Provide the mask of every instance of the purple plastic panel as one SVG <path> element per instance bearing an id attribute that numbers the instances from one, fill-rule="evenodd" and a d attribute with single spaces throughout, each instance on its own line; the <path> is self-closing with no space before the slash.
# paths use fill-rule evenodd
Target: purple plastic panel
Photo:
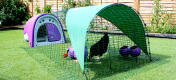
<path id="1" fill-rule="evenodd" d="M 34 47 L 34 38 L 33 40 L 34 37 L 33 32 L 34 34 L 34 30 L 35 24 L 39 17 L 45 15 L 50 14 L 48 13 L 43 13 L 45 14 L 40 14 L 33 17 L 29 19 L 26 23 L 24 27 L 24 34 L 27 34 L 28 36 L 29 45 L 30 47 Z"/>
<path id="2" fill-rule="evenodd" d="M 55 25 L 50 23 L 47 23 L 46 26 L 48 34 L 48 41 L 57 41 L 61 40 L 61 36 L 60 33 Z"/>
<path id="3" fill-rule="evenodd" d="M 69 56 L 71 58 L 76 58 L 76 55 L 75 54 L 72 46 L 71 46 L 65 50 L 67 50 L 68 57 Z M 88 51 L 87 46 L 85 46 L 84 55 L 85 59 L 88 55 Z"/>

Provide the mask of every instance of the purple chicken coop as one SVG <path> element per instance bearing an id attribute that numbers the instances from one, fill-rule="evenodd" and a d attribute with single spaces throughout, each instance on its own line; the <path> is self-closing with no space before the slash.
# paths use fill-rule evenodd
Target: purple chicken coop
<path id="1" fill-rule="evenodd" d="M 24 39 L 28 41 L 30 47 L 43 46 L 53 44 L 61 43 L 65 43 L 65 37 L 62 25 L 58 18 L 54 15 L 49 13 L 45 13 L 43 14 L 37 15 L 29 19 L 24 27 Z"/>

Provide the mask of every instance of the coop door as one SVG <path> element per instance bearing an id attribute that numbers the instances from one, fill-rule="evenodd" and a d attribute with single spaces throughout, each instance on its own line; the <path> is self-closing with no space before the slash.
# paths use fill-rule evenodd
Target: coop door
<path id="1" fill-rule="evenodd" d="M 61 36 L 60 33 L 55 25 L 50 23 L 47 23 L 46 26 L 48 34 L 48 40 L 49 42 L 56 41 L 57 41 L 61 40 Z"/>

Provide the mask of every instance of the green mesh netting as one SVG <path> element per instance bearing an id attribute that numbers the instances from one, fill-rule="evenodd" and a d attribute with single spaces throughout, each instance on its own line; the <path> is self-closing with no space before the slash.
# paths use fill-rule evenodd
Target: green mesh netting
<path id="1" fill-rule="evenodd" d="M 114 4 L 100 11 L 97 15 L 98 15 L 104 18 L 109 21 L 116 26 L 126 35 L 133 41 L 147 54 L 148 54 L 146 43 L 145 33 L 143 24 L 141 20 L 137 14 L 131 7 L 121 4 Z"/>
<path id="2" fill-rule="evenodd" d="M 86 36 L 87 33 L 86 32 L 91 21 L 94 17 L 94 16 L 98 15 L 104 18 L 109 21 L 117 27 L 126 35 L 138 46 L 148 55 L 146 41 L 145 36 L 145 32 L 143 26 L 143 24 L 141 20 L 137 14 L 132 8 L 125 5 L 119 4 L 113 3 L 115 4 L 110 4 L 95 6 L 79 8 L 75 8 L 71 9 L 67 12 L 66 19 L 66 24 L 70 39 L 73 47 L 77 56 L 78 56 L 78 60 L 82 70 L 84 70 L 84 49 Z"/>
<path id="3" fill-rule="evenodd" d="M 75 8 L 63 11 L 59 11 L 51 14 L 56 15 L 61 22 L 64 28 L 64 32 L 66 39 L 66 43 L 58 44 L 49 44 L 45 46 L 41 46 L 32 48 L 27 47 L 23 49 L 28 52 L 29 56 L 31 56 L 35 61 L 41 65 L 40 67 L 45 71 L 42 71 L 46 74 L 52 75 L 56 80 L 83 80 L 87 78 L 82 73 L 84 70 L 88 79 L 93 80 L 101 80 L 105 79 L 108 80 L 125 79 L 126 76 L 110 77 L 117 74 L 123 72 L 137 68 L 147 64 L 148 63 L 146 57 L 143 53 L 145 53 L 148 55 L 146 38 L 143 24 L 141 20 L 137 14 L 132 8 L 122 4 L 114 4 L 108 4 L 104 5 L 94 6 L 79 8 Z M 87 46 L 89 55 L 91 46 L 98 42 L 104 35 L 104 33 L 108 33 L 109 37 L 109 43 L 107 51 L 101 57 L 100 61 L 96 61 L 96 55 L 92 61 L 88 62 L 84 57 L 84 47 L 82 46 Z M 138 61 L 132 57 L 125 59 L 119 55 L 119 49 L 123 46 L 135 46 L 135 45 L 139 46 L 142 50 L 141 54 L 138 58 Z M 67 52 L 67 48 L 72 45 L 77 56 L 77 60 L 68 57 L 64 58 L 63 55 Z M 47 35 L 45 28 L 41 28 L 41 32 L 37 34 L 43 34 Z M 137 73 L 130 73 L 129 76 Z M 97 46 L 100 47 L 102 46 Z"/>

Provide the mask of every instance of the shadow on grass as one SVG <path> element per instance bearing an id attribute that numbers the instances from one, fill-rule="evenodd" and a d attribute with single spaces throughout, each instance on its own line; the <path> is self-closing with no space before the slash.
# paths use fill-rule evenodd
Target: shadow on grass
<path id="1" fill-rule="evenodd" d="M 118 52 L 119 50 L 117 49 L 109 48 L 107 53 L 103 55 L 102 58 L 100 62 L 88 62 L 86 66 L 88 70 L 87 75 L 90 80 L 101 80 L 110 77 L 114 75 L 117 75 L 124 72 L 128 72 L 128 76 L 126 75 L 120 77 L 124 78 L 147 71 L 153 68 L 155 68 L 168 62 L 167 59 L 169 56 L 154 54 L 152 54 L 152 62 L 149 62 L 148 58 L 143 52 L 138 58 L 136 63 L 136 59 L 131 57 L 127 58 L 124 58 L 120 56 Z M 67 43 L 65 44 L 51 45 L 38 47 L 32 48 L 26 47 L 28 48 L 23 48 L 33 59 L 41 65 L 45 67 L 48 71 L 52 75 L 57 77 L 57 80 L 84 80 L 85 78 L 80 69 L 78 62 L 75 62 L 75 61 L 68 58 L 63 58 L 63 54 L 67 53 L 66 52 L 66 48 L 67 48 L 72 44 L 68 43 Z M 152 66 L 144 70 L 138 70 L 141 68 L 148 65 L 152 65 Z M 111 60 L 111 65 L 112 69 L 110 70 L 109 64 Z M 136 70 L 138 71 L 133 71 L 134 73 L 135 74 L 131 73 L 132 70 Z M 108 53 L 111 53 L 109 58 L 109 54 Z M 118 75 L 117 78 L 119 78 Z"/>
<path id="2" fill-rule="evenodd" d="M 150 62 L 147 56 L 144 55 L 144 53 L 138 57 L 137 61 L 136 62 L 136 58 L 128 57 L 130 58 L 124 58 L 119 55 L 119 53 L 111 53 L 116 51 L 118 50 L 109 50 L 109 52 L 111 52 L 110 58 L 109 60 L 109 55 L 110 54 L 106 53 L 101 60 L 101 62 L 88 62 L 87 67 L 88 67 L 88 71 L 87 73 L 90 79 L 93 80 L 101 80 L 105 78 L 110 77 L 119 73 L 126 72 L 137 69 L 139 69 L 147 65 L 151 65 L 153 66 L 148 69 L 137 72 L 135 72 L 135 74 L 143 72 L 147 71 L 152 68 L 156 68 L 156 67 L 164 64 L 168 62 L 166 59 L 170 57 L 169 56 L 154 54 L 152 54 L 152 61 Z M 124 76 L 120 76 L 124 78 L 126 77 L 133 76 L 134 74 L 130 74 L 132 75 Z M 110 60 L 111 62 L 111 70 L 110 67 Z M 117 79 L 119 79 L 118 76 Z"/>
<path id="3" fill-rule="evenodd" d="M 65 43 L 67 44 L 59 44 L 44 46 L 37 47 L 31 48 L 29 47 L 23 48 L 28 54 L 31 57 L 38 63 L 43 67 L 48 70 L 48 74 L 49 73 L 57 78 L 57 80 L 76 80 L 74 79 L 78 80 L 82 80 L 84 77 L 81 72 L 81 70 L 79 66 L 78 62 L 76 62 L 76 61 L 69 58 L 63 58 L 63 54 L 67 53 L 66 52 L 66 47 L 67 49 L 69 45 L 70 47 L 70 43 Z"/>
<path id="4" fill-rule="evenodd" d="M 0 80 L 6 80 L 8 79 L 0 78 Z"/>

